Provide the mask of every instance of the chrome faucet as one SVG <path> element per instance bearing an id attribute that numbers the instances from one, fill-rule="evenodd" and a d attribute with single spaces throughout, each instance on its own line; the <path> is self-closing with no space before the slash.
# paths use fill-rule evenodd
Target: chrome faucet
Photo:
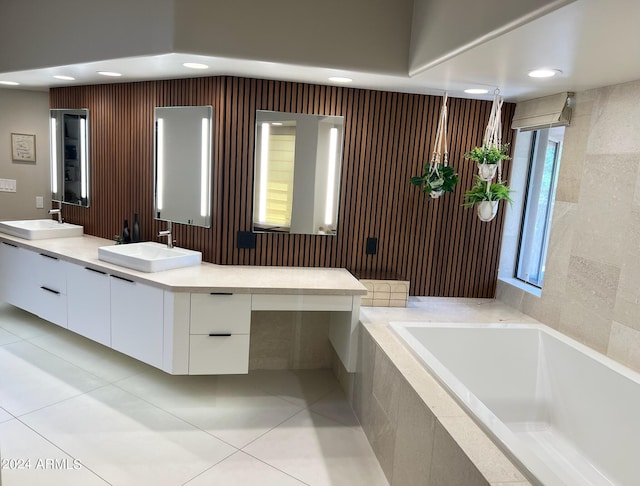
<path id="1" fill-rule="evenodd" d="M 61 210 L 62 206 L 61 202 L 59 202 L 59 207 L 50 209 L 48 212 L 49 215 L 57 214 L 58 221 L 59 225 L 63 223 L 63 219 Z"/>
<path id="2" fill-rule="evenodd" d="M 171 221 L 167 221 L 167 229 L 159 232 L 158 235 L 159 237 L 166 236 L 167 238 L 167 248 L 173 248 L 173 244 L 176 240 L 173 240 L 172 229 L 172 223 Z"/>

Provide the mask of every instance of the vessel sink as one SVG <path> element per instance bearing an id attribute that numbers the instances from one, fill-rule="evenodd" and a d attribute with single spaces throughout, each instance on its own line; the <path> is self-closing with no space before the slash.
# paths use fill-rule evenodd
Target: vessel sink
<path id="1" fill-rule="evenodd" d="M 83 226 L 66 223 L 60 223 L 51 219 L 36 219 L 38 220 L 0 221 L 0 232 L 25 239 L 33 240 L 53 238 L 74 237 L 83 235 Z"/>
<path id="2" fill-rule="evenodd" d="M 98 256 L 100 260 L 135 270 L 149 273 L 190 266 L 199 265 L 201 262 L 201 252 L 180 248 L 169 248 L 164 244 L 153 242 L 136 243 L 98 247 Z"/>

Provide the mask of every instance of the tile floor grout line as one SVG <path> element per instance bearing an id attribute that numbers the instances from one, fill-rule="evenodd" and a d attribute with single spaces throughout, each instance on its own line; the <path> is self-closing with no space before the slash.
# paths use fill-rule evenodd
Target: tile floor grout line
<path id="1" fill-rule="evenodd" d="M 71 454 L 38 431 L 28 424 L 16 417 L 16 420 L 19 422 L 56 448 L 71 458 L 75 460 L 80 460 Z M 83 467 L 90 471 L 93 474 L 110 486 L 113 484 L 104 478 L 99 474 L 84 463 L 85 462 L 80 461 Z"/>
<path id="2" fill-rule="evenodd" d="M 245 451 L 240 451 L 245 454 L 246 454 L 254 459 L 259 461 L 276 470 L 292 478 L 297 481 L 306 486 L 311 486 L 310 484 L 285 471 L 282 470 L 272 464 L 269 463 L 257 457 L 250 453 Z"/>
<path id="3" fill-rule="evenodd" d="M 121 387 L 114 383 L 111 384 L 111 385 L 132 396 L 163 412 L 184 423 L 210 436 L 231 447 L 236 450 L 230 455 L 232 455 L 236 452 L 242 449 L 234 445 L 221 438 L 210 432 L 196 425 L 166 409 L 128 390 Z"/>

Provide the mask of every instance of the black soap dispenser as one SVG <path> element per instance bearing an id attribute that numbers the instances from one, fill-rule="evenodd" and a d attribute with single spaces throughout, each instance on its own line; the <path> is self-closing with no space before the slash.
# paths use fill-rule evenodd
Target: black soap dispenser
<path id="1" fill-rule="evenodd" d="M 124 225 L 123 229 L 122 236 L 123 243 L 130 243 L 131 240 L 129 226 L 128 221 L 126 218 L 124 221 Z"/>
<path id="2" fill-rule="evenodd" d="M 138 213 L 134 213 L 134 221 L 132 230 L 131 241 L 134 242 L 139 242 L 140 240 L 140 232 L 138 218 Z"/>

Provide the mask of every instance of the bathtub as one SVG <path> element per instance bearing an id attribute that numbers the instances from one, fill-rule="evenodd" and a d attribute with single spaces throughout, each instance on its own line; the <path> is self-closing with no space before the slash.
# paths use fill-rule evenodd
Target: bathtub
<path id="1" fill-rule="evenodd" d="M 527 324 L 449 324 L 391 322 L 391 328 L 410 348 L 415 355 L 534 484 L 554 485 L 640 485 L 640 375 L 602 355 L 543 325 Z"/>

